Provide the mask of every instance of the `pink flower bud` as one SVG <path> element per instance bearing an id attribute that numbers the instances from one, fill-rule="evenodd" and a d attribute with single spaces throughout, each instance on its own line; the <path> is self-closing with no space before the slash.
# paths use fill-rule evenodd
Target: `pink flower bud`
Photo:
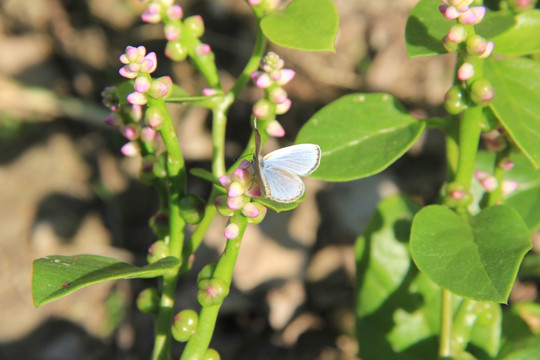
<path id="1" fill-rule="evenodd" d="M 230 186 L 232 182 L 232 175 L 225 175 L 218 178 L 218 179 L 222 186 L 226 188 L 230 187 Z"/>
<path id="2" fill-rule="evenodd" d="M 486 12 L 486 8 L 483 6 L 475 6 L 470 8 L 471 9 L 469 10 L 473 12 L 475 16 L 475 20 L 474 24 L 478 24 L 479 23 L 484 19 Z"/>
<path id="3" fill-rule="evenodd" d="M 471 25 L 476 23 L 476 14 L 470 9 L 467 10 L 459 15 L 458 20 L 461 24 L 467 25 Z"/>
<path id="4" fill-rule="evenodd" d="M 201 44 L 196 45 L 195 50 L 195 54 L 200 57 L 207 55 L 211 52 L 211 48 L 210 45 L 203 43 L 199 43 Z"/>
<path id="5" fill-rule="evenodd" d="M 166 13 L 170 21 L 171 20 L 172 21 L 181 19 L 183 15 L 183 10 L 181 6 L 179 5 L 174 5 L 167 8 Z"/>
<path id="6" fill-rule="evenodd" d="M 239 226 L 233 223 L 229 223 L 225 228 L 224 233 L 225 238 L 229 239 L 233 239 L 237 237 L 238 237 L 240 231 Z"/>
<path id="7" fill-rule="evenodd" d="M 272 80 L 268 74 L 260 71 L 256 71 L 251 74 L 251 77 L 256 86 L 263 89 L 271 86 L 273 82 L 272 81 Z"/>
<path id="8" fill-rule="evenodd" d="M 481 54 L 478 56 L 481 58 L 485 58 L 491 55 L 492 52 L 494 48 L 494 42 L 492 41 L 488 41 L 486 47 L 485 51 Z"/>
<path id="9" fill-rule="evenodd" d="M 276 105 L 276 109 L 275 110 L 276 114 L 280 115 L 286 113 L 290 108 L 292 103 L 290 99 L 288 98 L 283 102 L 281 103 Z"/>
<path id="10" fill-rule="evenodd" d="M 142 21 L 149 23 L 159 23 L 161 20 L 161 4 L 160 4 L 156 2 L 153 2 L 149 4 L 147 9 L 141 16 Z"/>
<path id="11" fill-rule="evenodd" d="M 133 79 L 137 77 L 138 73 L 131 70 L 129 65 L 125 65 L 119 69 L 119 74 L 124 77 L 129 79 Z"/>
<path id="12" fill-rule="evenodd" d="M 124 145 L 123 145 L 121 149 L 121 153 L 126 156 L 130 157 L 134 156 L 138 154 L 138 149 L 135 143 L 131 142 L 129 142 Z"/>
<path id="13" fill-rule="evenodd" d="M 164 32 L 165 36 L 168 41 L 175 41 L 180 39 L 182 31 L 182 28 L 180 24 L 174 23 L 170 23 L 172 24 L 167 24 L 164 28 Z"/>
<path id="14" fill-rule="evenodd" d="M 152 97 L 157 98 L 163 98 L 169 95 L 172 90 L 172 79 L 168 76 L 164 76 L 159 78 L 152 81 L 149 92 Z"/>
<path id="15" fill-rule="evenodd" d="M 466 39 L 467 35 L 467 31 L 464 25 L 460 24 L 455 24 L 450 28 L 447 36 L 448 40 L 449 40 L 456 43 L 460 43 L 464 41 Z"/>
<path id="16" fill-rule="evenodd" d="M 481 171 L 477 171 L 475 174 L 476 179 L 477 179 L 487 192 L 491 192 L 496 189 L 498 185 L 495 177 L 485 172 Z"/>
<path id="17" fill-rule="evenodd" d="M 275 120 L 274 120 L 270 122 L 266 128 L 266 132 L 271 136 L 276 137 L 282 137 L 285 135 L 285 131 L 279 122 Z"/>
<path id="18" fill-rule="evenodd" d="M 255 6 L 260 4 L 261 2 L 261 0 L 248 0 L 248 2 L 251 6 Z"/>
<path id="19" fill-rule="evenodd" d="M 139 76 L 135 79 L 134 86 L 135 90 L 140 93 L 144 93 L 148 91 L 150 89 L 150 85 L 151 85 L 150 81 L 147 77 L 143 76 Z"/>
<path id="20" fill-rule="evenodd" d="M 264 99 L 261 99 L 254 104 L 253 109 L 253 114 L 258 118 L 264 119 L 268 117 L 272 114 L 272 104 L 268 101 Z"/>
<path id="21" fill-rule="evenodd" d="M 157 58 L 155 52 L 151 52 L 146 55 L 144 60 L 142 64 L 141 63 L 140 71 L 143 72 L 150 73 L 154 72 L 157 66 Z"/>
<path id="22" fill-rule="evenodd" d="M 164 120 L 164 116 L 161 110 L 157 107 L 149 107 L 146 112 L 145 116 L 145 120 L 149 127 L 155 130 L 159 130 Z"/>
<path id="23" fill-rule="evenodd" d="M 115 113 L 109 113 L 104 120 L 105 124 L 109 125 L 110 126 L 114 126 L 118 125 L 119 121 Z"/>
<path id="24" fill-rule="evenodd" d="M 468 63 L 463 63 L 458 70 L 458 75 L 457 73 L 458 79 L 459 79 L 463 81 L 467 80 L 473 77 L 475 73 L 474 67 L 472 64 Z"/>
<path id="25" fill-rule="evenodd" d="M 508 171 L 514 168 L 515 164 L 513 161 L 508 158 L 504 158 L 498 163 L 499 167 L 506 171 Z"/>
<path id="26" fill-rule="evenodd" d="M 288 99 L 287 94 L 287 93 L 284 89 L 280 87 L 277 87 L 272 89 L 269 93 L 269 99 L 272 103 L 276 104 L 280 104 L 284 102 Z"/>
<path id="27" fill-rule="evenodd" d="M 229 197 L 227 200 L 227 206 L 232 210 L 238 210 L 242 208 L 245 204 L 249 202 L 249 198 L 241 195 L 239 196 L 233 197 Z"/>
<path id="28" fill-rule="evenodd" d="M 261 196 L 261 191 L 259 185 L 255 181 L 250 184 L 250 185 L 246 187 L 245 196 L 252 198 L 257 198 Z"/>
<path id="29" fill-rule="evenodd" d="M 237 182 L 243 185 L 247 184 L 251 181 L 252 177 L 252 174 L 246 169 L 239 168 L 235 169 L 232 175 L 232 177 L 233 181 Z"/>
<path id="30" fill-rule="evenodd" d="M 147 99 L 145 95 L 139 92 L 135 92 L 137 91 L 130 93 L 127 97 L 127 101 L 132 104 L 137 105 L 144 105 L 147 103 Z"/>
<path id="31" fill-rule="evenodd" d="M 460 16 L 460 12 L 458 10 L 455 6 L 441 5 L 439 8 L 440 12 L 449 20 L 453 20 L 459 17 Z"/>
<path id="32" fill-rule="evenodd" d="M 258 217 L 260 213 L 259 209 L 255 204 L 251 203 L 247 203 L 242 209 L 241 211 L 243 215 L 244 215 L 247 217 L 254 218 Z"/>
<path id="33" fill-rule="evenodd" d="M 130 124 L 125 127 L 123 131 L 123 135 L 129 140 L 132 141 L 137 139 L 139 134 L 139 130 L 137 126 Z"/>
<path id="34" fill-rule="evenodd" d="M 250 171 L 251 171 L 252 163 L 247 160 L 243 159 L 245 160 L 242 160 L 238 167 L 238 168 L 243 169 Z"/>
<path id="35" fill-rule="evenodd" d="M 478 35 L 473 35 L 468 39 L 466 43 L 466 47 L 467 53 L 468 53 L 472 55 L 477 55 L 477 56 L 482 54 L 486 51 L 487 47 L 487 40 L 482 37 Z"/>
<path id="36" fill-rule="evenodd" d="M 203 88 L 201 91 L 204 96 L 212 96 L 218 94 L 218 91 L 216 89 L 210 88 Z"/>
<path id="37" fill-rule="evenodd" d="M 291 81 L 294 77 L 296 73 L 294 70 L 290 69 L 281 69 L 279 72 L 280 76 L 279 79 L 276 79 L 278 85 L 282 86 L 286 84 Z"/>
<path id="38" fill-rule="evenodd" d="M 145 142 L 154 141 L 156 137 L 157 133 L 155 130 L 149 127 L 144 127 L 141 131 L 141 140 Z"/>
<path id="39" fill-rule="evenodd" d="M 502 183 L 501 188 L 501 192 L 504 194 L 502 195 L 507 195 L 515 191 L 519 185 L 517 181 L 511 180 L 504 180 Z"/>
<path id="40" fill-rule="evenodd" d="M 238 196 L 243 194 L 245 189 L 243 185 L 236 181 L 233 181 L 230 186 L 229 188 L 228 195 L 231 198 L 239 197 Z"/>

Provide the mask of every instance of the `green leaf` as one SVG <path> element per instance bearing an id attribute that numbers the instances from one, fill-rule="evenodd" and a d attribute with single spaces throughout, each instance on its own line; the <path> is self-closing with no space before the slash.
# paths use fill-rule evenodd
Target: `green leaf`
<path id="1" fill-rule="evenodd" d="M 298 201 L 290 203 L 282 203 L 274 201 L 265 197 L 261 195 L 262 196 L 253 200 L 257 202 L 258 202 L 275 211 L 279 213 L 279 212 L 284 211 L 288 211 L 292 210 L 298 206 L 300 202 L 302 202 L 305 198 L 305 193 Z"/>
<path id="2" fill-rule="evenodd" d="M 281 46 L 300 50 L 317 51 L 335 51 L 334 44 L 339 22 L 338 14 L 334 4 L 329 0 L 293 0 L 286 8 L 281 11 L 276 11 L 263 18 L 261 22 L 261 28 L 265 36 L 274 43 Z"/>
<path id="3" fill-rule="evenodd" d="M 410 257 L 408 243 L 410 228 L 414 213 L 421 208 L 418 204 L 406 196 L 396 195 L 385 199 L 379 203 L 375 212 L 362 235 L 357 239 L 355 249 L 357 270 L 356 283 L 356 333 L 360 348 L 362 360 L 394 359 L 409 360 L 437 358 L 437 336 L 440 325 L 440 289 L 426 276 L 418 271 Z"/>
<path id="4" fill-rule="evenodd" d="M 489 106 L 520 149 L 529 159 L 536 168 L 540 168 L 540 82 L 536 80 L 540 78 L 540 63 L 528 59 L 518 58 L 500 61 L 489 58 L 485 61 L 484 72 L 485 76 L 492 84 L 495 90 L 495 97 Z"/>
<path id="5" fill-rule="evenodd" d="M 476 33 L 495 43 L 494 53 L 498 54 L 513 55 L 524 55 L 534 53 L 540 51 L 540 10 L 532 9 L 520 13 L 516 15 L 510 11 L 503 11 L 491 12 L 487 14 L 484 20 L 475 27 Z"/>
<path id="6" fill-rule="evenodd" d="M 388 94 L 378 93 L 371 94 L 352 94 L 344 96 L 329 104 L 320 110 L 303 126 L 298 135 L 295 143 L 315 143 L 321 147 L 322 153 L 320 166 L 311 176 L 328 181 L 347 181 L 370 176 L 383 170 L 405 153 L 420 136 L 425 126 L 425 122 L 416 119 L 408 114 L 401 104 Z"/>
<path id="7" fill-rule="evenodd" d="M 34 305 L 38 307 L 69 294 L 84 287 L 110 280 L 125 278 L 148 278 L 160 276 L 180 265 L 180 261 L 174 257 L 166 257 L 152 264 L 142 267 L 138 267 L 119 260 L 102 256 L 84 254 L 73 256 L 50 256 L 38 259 L 33 262 L 32 290 Z"/>
<path id="8" fill-rule="evenodd" d="M 442 45 L 442 38 L 447 34 L 449 29 L 456 22 L 449 21 L 440 14 L 439 7 L 442 3 L 437 0 L 420 0 L 413 9 L 410 14 L 406 25 L 405 34 L 408 57 L 428 56 L 448 53 Z"/>
<path id="9" fill-rule="evenodd" d="M 502 205 L 488 207 L 475 216 L 468 220 L 443 206 L 433 205 L 424 208 L 415 216 L 411 234 L 411 249 L 413 258 L 419 269 L 427 274 L 434 282 L 458 295 L 472 299 L 505 303 L 508 297 L 524 255 L 531 247 L 530 235 L 527 227 L 517 212 L 508 206 Z"/>
<path id="10" fill-rule="evenodd" d="M 500 355 L 496 360 L 537 360 L 540 352 L 540 335 L 532 337 L 528 337 L 511 345 L 513 345 L 512 349 L 504 352 L 504 354 Z"/>

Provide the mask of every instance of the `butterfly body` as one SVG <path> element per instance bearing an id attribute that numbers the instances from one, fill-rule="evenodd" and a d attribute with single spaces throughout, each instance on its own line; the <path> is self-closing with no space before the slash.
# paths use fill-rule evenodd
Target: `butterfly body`
<path id="1" fill-rule="evenodd" d="M 299 144 L 279 149 L 268 154 L 264 157 L 260 156 L 261 142 L 260 135 L 255 128 L 256 139 L 256 153 L 253 160 L 253 164 L 254 172 L 263 195 L 268 198 L 275 201 L 285 203 L 291 203 L 301 198 L 305 190 L 305 186 L 300 176 L 308 176 L 316 170 L 320 163 L 321 151 L 319 146 L 315 144 Z"/>

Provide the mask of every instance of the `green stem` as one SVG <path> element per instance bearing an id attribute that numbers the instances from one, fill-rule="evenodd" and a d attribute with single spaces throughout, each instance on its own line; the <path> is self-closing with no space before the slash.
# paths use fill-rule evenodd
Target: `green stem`
<path id="1" fill-rule="evenodd" d="M 481 124 L 483 107 L 477 106 L 467 108 L 464 112 L 461 120 L 459 132 L 459 147 L 458 166 L 455 180 L 465 188 L 468 192 L 469 191 L 474 169 L 474 164 L 478 148 L 481 130 Z"/>
<path id="2" fill-rule="evenodd" d="M 454 181 L 458 166 L 459 150 L 459 144 L 458 139 L 459 135 L 459 117 L 456 115 L 450 115 L 448 120 L 448 124 L 446 134 L 446 156 L 447 162 L 448 180 L 449 182 Z"/>
<path id="3" fill-rule="evenodd" d="M 167 150 L 167 179 L 169 214 L 169 236 L 168 240 L 169 254 L 177 257 L 181 259 L 184 234 L 185 223 L 180 215 L 179 200 L 186 191 L 186 175 L 183 157 L 178 142 L 172 120 L 163 100 L 155 99 L 150 99 L 148 106 L 158 108 L 163 118 L 163 122 L 160 133 Z M 170 359 L 171 331 L 173 312 L 174 299 L 176 284 L 179 274 L 179 268 L 163 276 L 162 291 L 159 310 L 156 318 L 155 331 L 155 342 L 152 360 L 165 360 Z"/>
<path id="4" fill-rule="evenodd" d="M 189 340 L 180 359 L 183 360 L 195 360 L 200 359 L 209 346 L 214 330 L 218 314 L 221 304 L 210 306 L 203 306 L 200 311 L 199 320 L 197 331 Z M 242 238 L 247 226 L 247 218 L 240 214 L 236 214 L 231 218 L 231 222 L 237 224 L 240 230 L 238 236 L 233 239 L 227 240 L 226 247 L 215 269 L 213 276 L 225 282 L 229 289 L 231 284 L 233 271 L 238 255 Z"/>
<path id="5" fill-rule="evenodd" d="M 439 357 L 443 359 L 451 357 L 451 353 L 452 319 L 452 293 L 448 290 L 442 288 L 441 307 L 441 325 L 440 332 L 439 353 Z"/>
<path id="6" fill-rule="evenodd" d="M 218 177 L 225 175 L 226 171 L 225 164 L 225 141 L 227 118 L 227 113 L 231 105 L 235 99 L 231 93 L 224 95 L 222 99 L 213 110 L 212 138 L 213 144 L 212 173 Z"/>

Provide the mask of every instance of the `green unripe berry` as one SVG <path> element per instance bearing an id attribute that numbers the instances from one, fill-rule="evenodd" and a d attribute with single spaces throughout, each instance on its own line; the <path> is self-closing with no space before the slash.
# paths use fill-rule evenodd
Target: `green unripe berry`
<path id="1" fill-rule="evenodd" d="M 494 90 L 490 82 L 486 79 L 478 79 L 472 83 L 470 91 L 470 97 L 472 101 L 476 104 L 480 106 L 485 106 L 491 102 L 494 97 Z"/>
<path id="2" fill-rule="evenodd" d="M 196 333 L 198 325 L 198 316 L 196 312 L 190 309 L 186 309 L 179 312 L 174 318 L 171 331 L 173 336 L 176 340 L 180 342 L 184 342 L 188 341 L 190 337 Z"/>
<path id="3" fill-rule="evenodd" d="M 201 358 L 201 360 L 220 360 L 221 358 L 219 354 L 215 349 L 210 348 L 206 350 L 206 351 Z"/>
<path id="4" fill-rule="evenodd" d="M 136 300 L 137 307 L 141 313 L 147 314 L 152 313 L 156 313 L 159 307 L 159 294 L 157 290 L 153 288 L 147 288 L 140 292 Z"/>
<path id="5" fill-rule="evenodd" d="M 193 37 L 197 38 L 201 37 L 204 33 L 205 29 L 203 20 L 201 16 L 197 15 L 193 16 L 191 16 L 185 19 L 184 22 L 184 31 L 190 32 Z"/>
<path id="6" fill-rule="evenodd" d="M 467 108 L 467 105 L 465 99 L 465 95 L 462 88 L 458 85 L 453 85 L 448 91 L 445 96 L 445 100 L 444 105 L 446 110 L 451 114 L 457 114 L 461 112 Z"/>
<path id="7" fill-rule="evenodd" d="M 202 280 L 198 282 L 198 286 L 199 290 L 197 294 L 197 299 L 199 303 L 203 306 L 207 307 L 221 304 L 227 295 L 229 290 L 227 284 L 223 280 L 216 278 L 211 278 L 213 279 Z"/>
<path id="8" fill-rule="evenodd" d="M 188 50 L 186 46 L 184 45 L 179 41 L 169 41 L 166 46 L 165 51 L 166 56 L 175 61 L 182 61 L 186 59 L 188 55 Z"/>
<path id="9" fill-rule="evenodd" d="M 181 198 L 179 203 L 180 209 L 180 215 L 187 223 L 192 224 L 198 224 L 202 219 L 204 215 L 205 209 L 205 201 L 197 195 L 193 194 L 187 194 Z"/>
<path id="10" fill-rule="evenodd" d="M 466 50 L 468 54 L 477 56 L 482 55 L 487 48 L 487 40 L 484 38 L 480 36 L 475 34 L 468 38 L 466 42 Z"/>

